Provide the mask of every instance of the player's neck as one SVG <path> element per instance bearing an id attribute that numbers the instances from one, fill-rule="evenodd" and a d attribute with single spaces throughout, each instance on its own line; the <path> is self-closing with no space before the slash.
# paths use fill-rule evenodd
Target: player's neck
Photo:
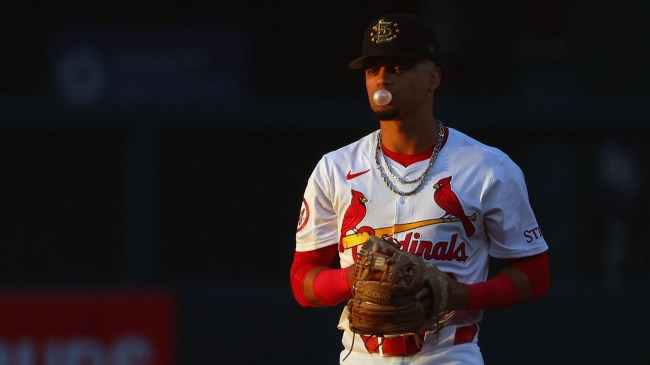
<path id="1" fill-rule="evenodd" d="M 382 136 L 382 145 L 393 152 L 403 154 L 417 154 L 430 149 L 435 145 L 438 134 L 437 124 L 433 118 L 428 122 L 411 123 L 407 120 L 395 121 L 381 121 L 380 125 Z"/>
<path id="2" fill-rule="evenodd" d="M 422 161 L 430 159 L 431 156 L 436 146 L 434 146 L 422 152 L 414 154 L 395 153 L 384 146 L 382 146 L 383 151 L 385 155 L 389 157 L 393 160 L 399 163 L 403 166 L 407 167 L 412 164 Z"/>

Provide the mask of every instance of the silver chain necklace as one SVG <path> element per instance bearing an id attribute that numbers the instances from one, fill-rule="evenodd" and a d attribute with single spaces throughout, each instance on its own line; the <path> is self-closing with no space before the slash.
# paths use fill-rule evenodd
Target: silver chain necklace
<path id="1" fill-rule="evenodd" d="M 444 126 L 441 121 L 437 121 L 439 131 L 438 138 L 431 157 L 430 157 L 428 165 L 424 172 L 417 178 L 412 180 L 408 180 L 401 177 L 396 174 L 388 162 L 381 146 L 381 130 L 377 136 L 377 141 L 375 155 L 376 165 L 386 185 L 391 191 L 401 196 L 409 196 L 415 194 L 421 187 L 429 171 L 433 165 L 442 146 L 444 135 Z M 394 186 L 395 184 L 390 180 L 385 171 L 380 160 L 380 156 L 381 154 L 381 159 L 387 167 L 389 174 L 396 180 L 403 184 L 411 184 L 418 183 L 413 190 L 405 192 L 398 189 Z"/>

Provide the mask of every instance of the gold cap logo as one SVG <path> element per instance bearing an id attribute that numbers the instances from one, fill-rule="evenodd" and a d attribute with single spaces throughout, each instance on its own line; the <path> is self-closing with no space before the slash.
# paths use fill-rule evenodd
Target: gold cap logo
<path id="1" fill-rule="evenodd" d="M 371 31 L 370 36 L 372 42 L 377 44 L 389 42 L 397 38 L 399 31 L 400 33 L 399 26 L 398 22 L 385 21 L 384 19 L 380 19 L 377 24 L 373 26 Z"/>

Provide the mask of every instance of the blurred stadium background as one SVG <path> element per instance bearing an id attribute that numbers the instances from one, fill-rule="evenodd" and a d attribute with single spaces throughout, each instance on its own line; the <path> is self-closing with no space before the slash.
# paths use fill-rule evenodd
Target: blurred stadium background
<path id="1" fill-rule="evenodd" d="M 310 171 L 323 153 L 356 139 L 378 126 L 367 108 L 362 74 L 347 70 L 348 62 L 359 54 L 363 29 L 370 20 L 387 11 L 415 12 L 431 20 L 440 37 L 445 63 L 444 83 L 436 102 L 436 115 L 447 124 L 503 149 L 525 170 L 532 203 L 550 246 L 552 289 L 545 298 L 518 308 L 486 312 L 480 343 L 488 364 L 643 363 L 650 355 L 646 342 L 650 249 L 647 231 L 650 94 L 648 1 L 502 0 L 267 2 L 247 0 L 229 2 L 192 0 L 183 2 L 14 2 L 3 5 L 0 101 L 0 365 L 82 365 L 335 364 L 341 344 L 336 326 L 340 309 L 301 309 L 291 298 L 288 279 L 300 199 Z"/>

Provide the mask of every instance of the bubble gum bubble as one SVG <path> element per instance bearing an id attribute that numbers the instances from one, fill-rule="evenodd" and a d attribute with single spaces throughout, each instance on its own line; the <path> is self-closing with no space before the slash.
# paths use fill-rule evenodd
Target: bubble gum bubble
<path id="1" fill-rule="evenodd" d="M 392 97 L 392 95 L 388 90 L 382 89 L 378 89 L 380 90 L 375 91 L 373 95 L 373 100 L 376 105 L 382 106 L 387 104 L 391 101 Z"/>

